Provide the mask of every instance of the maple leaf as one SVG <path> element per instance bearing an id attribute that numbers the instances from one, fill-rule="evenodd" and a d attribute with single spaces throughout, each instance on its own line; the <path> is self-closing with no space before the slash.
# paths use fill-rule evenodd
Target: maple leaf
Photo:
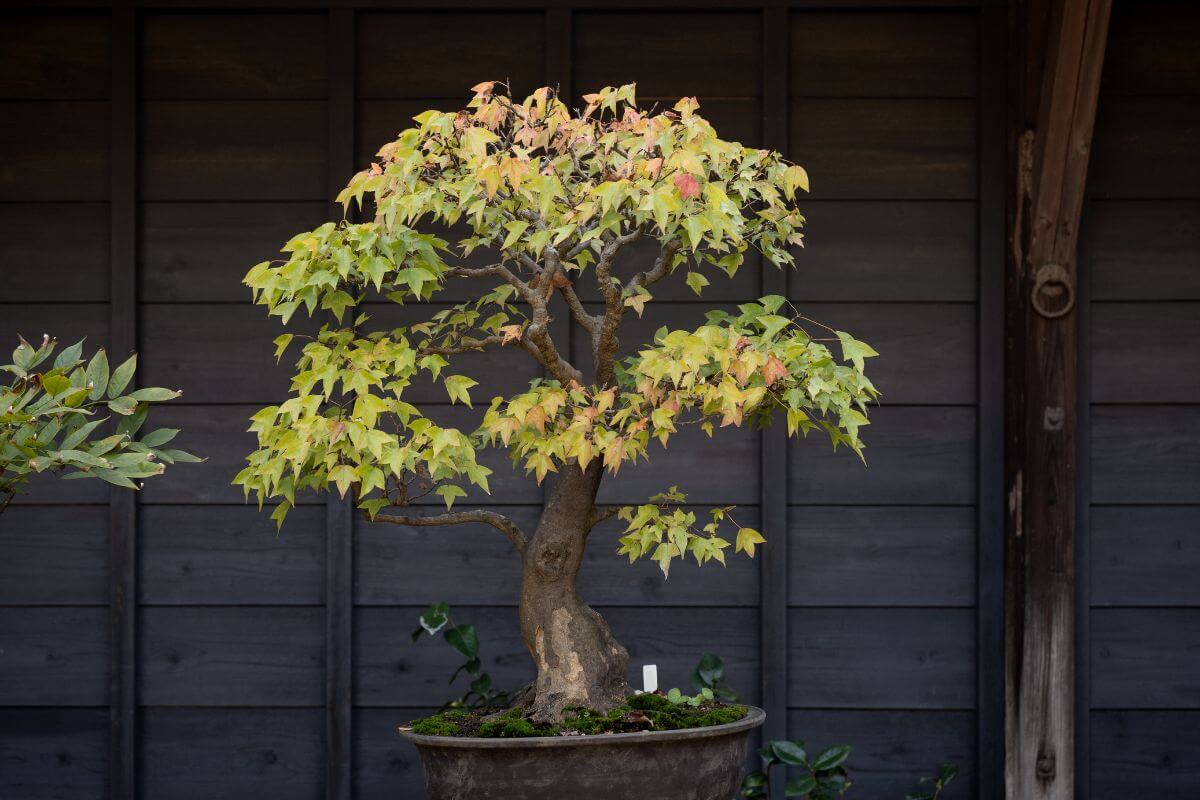
<path id="1" fill-rule="evenodd" d="M 475 85 L 470 90 L 478 96 L 490 96 L 497 81 L 486 81 Z"/>
<path id="2" fill-rule="evenodd" d="M 520 339 L 523 333 L 523 324 L 513 324 L 511 325 L 502 326 L 498 329 L 503 335 L 502 345 L 506 345 L 515 340 Z"/>
<path id="3" fill-rule="evenodd" d="M 698 181 L 693 175 L 687 174 L 679 175 L 674 178 L 674 183 L 680 193 L 681 197 L 685 200 L 700 196 L 700 187 Z"/>
<path id="4" fill-rule="evenodd" d="M 771 355 L 761 371 L 765 382 L 769 388 L 777 380 L 787 375 L 787 370 L 784 364 L 775 356 Z"/>

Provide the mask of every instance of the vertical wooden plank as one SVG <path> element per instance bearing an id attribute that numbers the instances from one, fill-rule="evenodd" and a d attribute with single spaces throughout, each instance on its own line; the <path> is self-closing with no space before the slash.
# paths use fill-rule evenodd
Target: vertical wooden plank
<path id="1" fill-rule="evenodd" d="M 788 568 L 788 468 L 786 427 L 779 424 L 766 428 L 760 435 L 760 479 L 762 528 L 769 544 L 762 551 L 760 567 L 760 642 L 761 698 L 767 716 L 762 735 L 765 740 L 787 738 Z M 762 12 L 762 94 L 763 134 L 765 147 L 787 153 L 788 133 L 789 13 L 786 7 L 768 7 Z M 786 295 L 786 272 L 763 261 L 761 281 L 762 294 Z M 782 797 L 782 786 L 776 786 L 772 793 L 777 798 Z"/>
<path id="2" fill-rule="evenodd" d="M 1021 377 L 1008 398 L 1007 422 L 1012 429 L 1008 534 L 1006 549 L 1006 791 L 1013 800 L 1068 800 L 1076 794 L 1076 673 L 1078 470 L 1078 374 L 1077 235 L 1111 7 L 1111 0 L 1060 0 L 1051 5 L 1046 43 L 1026 39 L 1022 60 L 1045 64 L 1039 90 L 1031 83 L 1023 87 L 1019 107 L 1023 126 L 1038 91 L 1036 128 L 1020 131 L 1011 241 L 1014 278 L 1009 280 L 1008 317 L 1014 333 L 1007 355 Z M 1026 32 L 1043 28 L 1043 9 L 1021 7 Z"/>
<path id="3" fill-rule="evenodd" d="M 327 500 L 325 675 L 325 796 L 327 800 L 350 800 L 352 792 L 352 642 L 353 588 L 353 503 L 330 491 Z M 355 11 L 351 8 L 332 8 L 329 12 L 329 75 L 327 179 L 332 218 L 337 219 L 342 213 L 341 205 L 332 200 L 353 174 L 355 130 Z"/>
<path id="4" fill-rule="evenodd" d="M 114 7 L 111 19 L 110 221 L 110 348 L 118 362 L 137 348 L 136 250 L 137 174 L 137 108 L 136 85 L 137 59 L 137 14 L 131 7 Z M 116 800 L 132 800 L 136 794 L 136 584 L 137 518 L 135 493 L 111 487 L 109 505 L 109 630 L 110 652 L 109 693 L 110 714 L 109 761 L 110 796 Z"/>
<path id="5" fill-rule="evenodd" d="M 978 318 L 977 543 L 977 737 L 978 781 L 976 795 L 980 800 L 1000 800 L 1004 789 L 1004 525 L 1003 508 L 1004 474 L 1004 272 L 1006 240 L 1005 75 L 1005 13 L 1002 7 L 987 5 L 979 11 L 978 172 Z"/>
<path id="6" fill-rule="evenodd" d="M 1076 586 L 1075 645 L 1076 684 L 1075 689 L 1075 776 L 1076 798 L 1091 798 L 1091 721 L 1090 717 L 1091 699 L 1091 571 L 1089 566 L 1091 557 L 1091 412 L 1092 397 L 1091 280 L 1087 239 L 1082 234 L 1077 274 L 1078 298 L 1077 324 L 1078 388 L 1076 405 L 1077 439 L 1075 569 L 1078 577 Z M 1085 226 L 1090 212 L 1081 216 L 1081 226 Z"/>

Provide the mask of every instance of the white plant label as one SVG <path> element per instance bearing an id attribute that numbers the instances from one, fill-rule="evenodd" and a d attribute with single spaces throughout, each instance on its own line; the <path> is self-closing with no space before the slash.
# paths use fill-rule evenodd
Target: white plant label
<path id="1" fill-rule="evenodd" d="M 648 693 L 656 691 L 658 687 L 657 665 L 653 664 L 643 665 L 643 692 Z"/>

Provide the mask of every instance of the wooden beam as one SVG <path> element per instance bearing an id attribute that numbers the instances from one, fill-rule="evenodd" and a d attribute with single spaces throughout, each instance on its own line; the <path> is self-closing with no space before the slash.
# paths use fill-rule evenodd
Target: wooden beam
<path id="1" fill-rule="evenodd" d="M 1007 414 L 1010 429 L 1006 583 L 1006 795 L 1014 800 L 1071 800 L 1075 793 L 1075 681 L 1077 413 L 1077 236 L 1112 0 L 1058 0 L 1048 7 L 1035 2 L 1016 3 L 1025 12 L 1023 66 L 1045 62 L 1040 84 L 1026 80 L 1016 89 L 1024 95 L 1015 111 L 1024 129 L 1031 108 L 1038 108 L 1035 127 L 1013 132 L 1017 170 L 1011 214 L 1013 278 L 1009 281 L 1010 381 Z M 1043 28 L 1050 32 L 1041 47 L 1027 35 Z"/>

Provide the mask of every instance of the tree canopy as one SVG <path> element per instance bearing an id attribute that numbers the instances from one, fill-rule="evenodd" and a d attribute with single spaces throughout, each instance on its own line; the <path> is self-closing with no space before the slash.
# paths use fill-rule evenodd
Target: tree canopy
<path id="1" fill-rule="evenodd" d="M 722 140 L 688 97 L 669 110 L 640 110 L 632 84 L 583 96 L 585 107 L 573 112 L 547 87 L 518 101 L 494 81 L 477 85 L 467 110 L 419 114 L 339 195 L 348 217 L 295 236 L 284 246 L 285 260 L 257 264 L 245 277 L 256 301 L 287 323 L 298 310 L 329 320 L 301 348 L 288 400 L 255 413 L 251 426 L 260 444 L 234 482 L 263 501 L 279 501 L 273 517 L 281 523 L 301 490 L 335 487 L 374 518 L 386 507 L 407 505 L 432 492 L 443 498 L 449 512 L 439 517 L 390 517 L 413 525 L 481 521 L 499 527 L 521 550 L 525 537 L 511 522 L 491 512 L 450 512 L 469 484 L 487 491 L 490 470 L 476 458 L 484 448 L 501 447 L 539 481 L 566 465 L 600 463 L 610 473 L 650 456 L 654 441 L 664 446 L 683 426 L 696 425 L 711 435 L 715 426 L 765 425 L 779 412 L 792 435 L 822 429 L 834 443 L 863 455 L 859 432 L 876 391 L 864 372 L 864 359 L 877 353 L 850 335 L 813 324 L 777 295 L 741 305 L 736 314 L 713 310 L 696 330 L 661 330 L 634 355 L 618 358 L 620 326 L 627 313 L 653 314 L 653 286 L 680 271 L 697 296 L 719 275 L 734 276 L 752 250 L 779 267 L 790 265 L 805 222 L 796 198 L 809 187 L 806 171 L 773 152 Z M 674 488 L 638 508 L 597 510 L 597 520 L 619 512 L 629 525 L 620 552 L 654 558 L 666 571 L 672 559 L 689 553 L 699 562 L 723 558 L 729 543 L 716 532 L 729 510 L 715 508 L 710 522 L 699 526 L 693 513 L 670 507 L 684 496 Z M 538 362 L 545 375 L 512 397 L 496 396 L 453 368 L 459 354 L 518 347 Z M 361 305 L 369 299 L 419 304 L 435 299 L 450 279 L 478 279 L 479 296 L 403 328 L 372 331 Z M 441 426 L 404 397 L 417 380 L 440 380 L 451 403 L 474 404 L 481 394 L 490 398 L 478 430 Z M 557 308 L 583 330 L 591 346 L 591 364 L 574 365 L 551 336 L 550 321 Z M 630 277 L 617 277 L 617 254 L 640 239 L 657 242 L 654 259 Z M 585 280 L 593 281 L 604 308 L 592 314 L 576 289 Z M 762 537 L 750 528 L 739 528 L 734 549 L 752 552 Z M 496 255 L 484 266 L 467 265 L 479 252 Z M 294 336 L 275 339 L 281 357 Z"/>

